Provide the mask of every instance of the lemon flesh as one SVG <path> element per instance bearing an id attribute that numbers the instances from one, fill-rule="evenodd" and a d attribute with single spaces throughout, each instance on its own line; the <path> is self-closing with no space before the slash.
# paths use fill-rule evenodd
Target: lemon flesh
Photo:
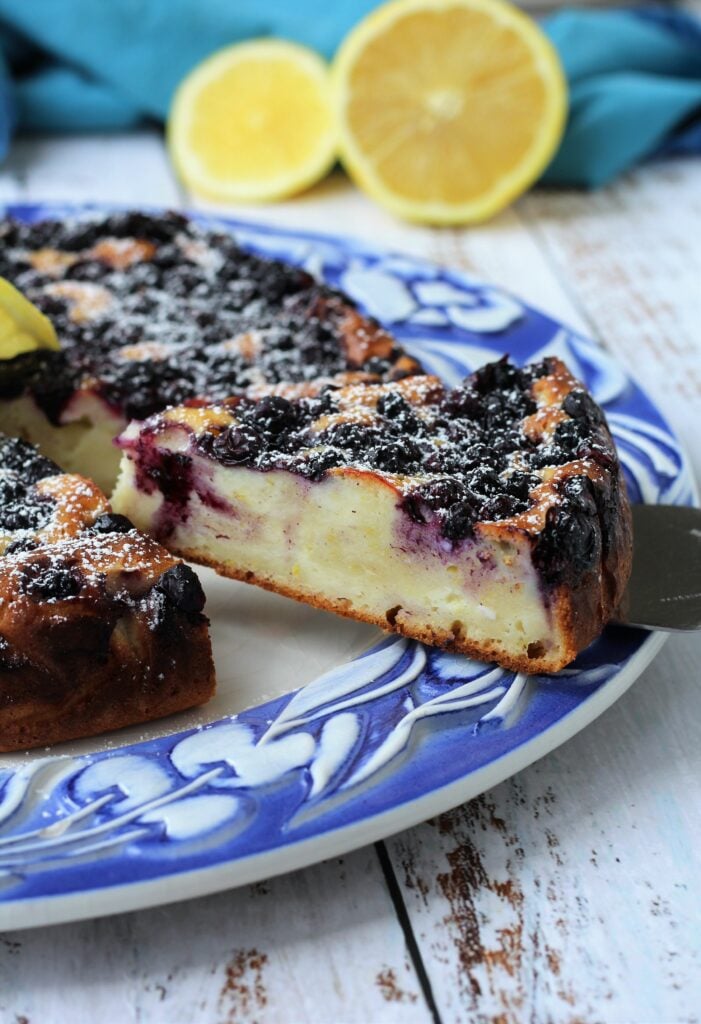
<path id="1" fill-rule="evenodd" d="M 427 223 L 467 223 L 483 220 L 505 206 L 535 181 L 554 154 L 563 132 L 567 108 L 566 84 L 555 50 L 533 21 L 504 0 L 395 0 L 376 10 L 357 26 L 341 46 L 333 65 L 342 161 L 359 186 L 400 217 Z"/>
<path id="2" fill-rule="evenodd" d="M 50 320 L 35 306 L 28 300 L 6 279 L 0 277 L 0 359 L 9 360 L 18 355 L 38 349 L 48 349 L 59 350 L 59 345 L 55 330 Z"/>
<path id="3" fill-rule="evenodd" d="M 175 96 L 168 121 L 169 147 L 176 169 L 185 184 L 196 194 L 215 201 L 270 201 L 292 195 L 315 183 L 328 172 L 336 156 L 336 134 L 329 70 L 323 60 L 311 50 L 278 39 L 233 45 L 207 59 L 186 77 Z"/>

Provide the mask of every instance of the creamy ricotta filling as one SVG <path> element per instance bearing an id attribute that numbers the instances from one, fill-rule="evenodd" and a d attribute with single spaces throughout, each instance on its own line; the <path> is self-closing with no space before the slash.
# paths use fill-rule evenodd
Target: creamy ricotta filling
<path id="1" fill-rule="evenodd" d="M 490 527 L 453 546 L 434 529 L 411 522 L 398 505 L 400 496 L 394 487 L 373 473 L 336 470 L 315 484 L 283 469 L 263 472 L 243 467 L 221 467 L 206 458 L 194 459 L 191 490 L 186 503 L 171 508 L 158 488 L 147 494 L 139 484 L 135 463 L 126 455 L 112 500 L 114 510 L 130 517 L 138 527 L 166 541 L 171 549 L 212 565 L 224 573 L 274 587 L 282 592 L 393 628 L 442 641 L 465 640 L 527 658 L 531 647 L 541 654 L 559 645 L 526 539 L 517 535 L 511 542 L 489 534 Z M 158 442 L 175 451 L 188 435 L 174 430 Z"/>
<path id="2" fill-rule="evenodd" d="M 101 490 L 109 495 L 117 476 L 121 454 L 113 441 L 126 425 L 125 419 L 112 411 L 109 406 L 96 395 L 86 391 L 75 393 L 61 415 L 61 423 L 57 425 L 51 422 L 31 396 L 24 396 L 0 402 L 0 432 L 21 438 L 37 445 L 42 453 L 68 473 L 78 473 L 95 481 Z"/>

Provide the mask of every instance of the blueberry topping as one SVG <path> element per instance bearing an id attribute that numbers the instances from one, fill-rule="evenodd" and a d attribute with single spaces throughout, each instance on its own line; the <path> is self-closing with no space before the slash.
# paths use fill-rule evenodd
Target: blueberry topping
<path id="1" fill-rule="evenodd" d="M 251 426 L 247 424 L 228 427 L 213 438 L 206 434 L 199 442 L 200 448 L 217 461 L 225 465 L 237 465 L 250 464 L 261 450 L 262 440 L 260 434 Z"/>
<path id="2" fill-rule="evenodd" d="M 371 354 L 364 362 L 351 359 L 346 350 L 346 317 L 353 304 L 344 296 L 318 283 L 304 270 L 244 252 L 228 234 L 203 231 L 178 214 L 152 215 L 128 211 L 105 218 L 70 224 L 49 221 L 28 225 L 5 221 L 1 223 L 0 274 L 11 280 L 53 320 L 62 343 L 61 352 L 32 354 L 0 367 L 0 396 L 30 393 L 53 423 L 58 421 L 68 399 L 82 383 L 97 380 L 104 399 L 129 417 L 142 419 L 168 406 L 199 397 L 218 402 L 263 379 L 269 383 L 305 381 L 359 368 L 380 380 L 392 379 L 395 363 L 402 357 L 412 371 L 417 368 L 395 344 L 383 360 Z M 106 289 L 112 304 L 87 319 L 72 317 L 73 300 L 48 291 L 60 278 Z M 115 238 L 149 243 L 136 250 L 136 260 L 116 268 L 94 247 L 98 242 Z M 33 268 L 27 250 L 55 248 L 74 257 L 56 276 Z M 120 354 L 124 346 L 165 341 L 166 350 L 132 359 Z M 255 352 L 246 356 L 230 341 L 256 332 Z M 376 325 L 365 317 L 358 328 L 371 334 Z"/>
<path id="3" fill-rule="evenodd" d="M 45 559 L 30 562 L 22 567 L 22 586 L 25 593 L 34 600 L 41 601 L 54 601 L 69 599 L 79 594 L 84 584 L 84 578 L 79 568 L 75 566 L 55 565 Z"/>
<path id="4" fill-rule="evenodd" d="M 576 458 L 591 460 L 605 470 L 613 471 L 617 465 L 617 457 L 615 451 L 609 446 L 597 440 L 583 441 L 578 447 L 576 453 Z"/>
<path id="5" fill-rule="evenodd" d="M 580 389 L 574 389 L 565 397 L 562 408 L 566 414 L 576 420 L 583 420 L 589 425 L 600 425 L 603 421 L 603 416 L 601 410 L 590 396 L 584 391 Z"/>
<path id="6" fill-rule="evenodd" d="M 416 471 L 418 467 L 421 453 L 417 445 L 409 437 L 402 441 L 386 441 L 369 449 L 367 455 L 368 461 L 371 465 L 389 473 L 404 474 Z"/>
<path id="7" fill-rule="evenodd" d="M 523 391 L 528 385 L 527 378 L 520 369 L 510 362 L 508 356 L 504 356 L 500 360 L 486 364 L 477 370 L 473 376 L 474 383 L 478 392 L 483 395 L 493 391 L 507 391 L 512 390 Z"/>
<path id="8" fill-rule="evenodd" d="M 201 613 L 205 605 L 205 596 L 199 580 L 194 571 L 187 564 L 179 563 L 164 572 L 157 585 L 157 589 L 163 593 L 175 608 L 189 615 L 195 615 Z"/>
<path id="9" fill-rule="evenodd" d="M 466 489 L 459 481 L 447 478 L 440 478 L 419 486 L 407 494 L 402 501 L 401 505 L 414 522 L 423 523 L 427 521 L 426 509 L 432 512 L 445 511 L 466 497 Z"/>
<path id="10" fill-rule="evenodd" d="M 52 515 L 53 509 L 53 503 L 46 500 L 39 501 L 25 497 L 20 500 L 12 502 L 0 508 L 0 529 L 6 532 L 18 530 L 38 530 L 47 525 Z"/>
<path id="11" fill-rule="evenodd" d="M 528 500 L 531 490 L 540 484 L 540 478 L 534 475 L 516 471 L 504 482 L 505 492 L 518 499 L 524 502 Z"/>
<path id="12" fill-rule="evenodd" d="M 446 538 L 456 541 L 472 536 L 474 530 L 474 525 L 479 517 L 479 506 L 469 499 L 465 499 L 456 503 L 447 510 L 442 522 L 442 532 Z"/>
<path id="13" fill-rule="evenodd" d="M 526 509 L 528 504 L 524 501 L 520 501 L 513 496 L 505 493 L 501 493 L 492 496 L 481 506 L 480 513 L 480 519 L 487 520 L 499 520 L 512 517 Z"/>
<path id="14" fill-rule="evenodd" d="M 605 466 L 616 457 L 606 446 L 604 436 L 582 390 L 574 390 L 571 407 L 578 414 L 560 421 L 548 442 L 537 444 L 523 430 L 523 420 L 537 408 L 529 390 L 534 379 L 557 368 L 548 361 L 520 370 L 504 359 L 482 369 L 452 390 L 415 403 L 398 389 L 381 392 L 373 415 L 369 405 L 366 420 L 334 423 L 319 432 L 315 420 L 341 409 L 332 389 L 326 389 L 316 398 L 293 400 L 271 395 L 256 402 L 246 399 L 229 402 L 239 421 L 218 434 L 204 434 L 195 443 L 209 457 L 228 465 L 249 464 L 262 471 L 279 468 L 319 481 L 330 468 L 357 465 L 388 474 L 434 476 L 407 491 L 399 504 L 411 521 L 424 524 L 434 520 L 443 536 L 455 542 L 472 535 L 478 520 L 498 521 L 517 516 L 529 508 L 532 492 L 543 482 L 537 470 L 557 467 L 585 456 Z M 591 506 L 583 507 L 587 484 L 572 484 L 571 507 L 578 515 L 592 516 Z"/>
<path id="15" fill-rule="evenodd" d="M 298 419 L 297 411 L 293 403 L 281 396 L 268 396 L 256 403 L 248 414 L 248 420 L 264 433 L 278 435 L 297 425 Z"/>
<path id="16" fill-rule="evenodd" d="M 601 536 L 598 518 L 580 510 L 570 501 L 564 500 L 561 504 L 553 506 L 548 510 L 545 527 L 538 539 L 533 556 L 534 563 L 549 582 L 559 582 L 569 574 L 576 575 L 591 569 L 596 563 L 601 553 Z"/>
<path id="17" fill-rule="evenodd" d="M 60 472 L 55 463 L 41 455 L 35 446 L 18 438 L 0 437 L 0 468 L 9 471 L 14 471 L 21 475 L 22 482 L 26 486 L 46 477 Z M 7 500 L 0 491 L 0 503 Z"/>
<path id="18" fill-rule="evenodd" d="M 4 555 L 11 555 L 33 551 L 38 547 L 37 541 L 30 537 L 19 538 L 10 542 L 5 549 Z"/>

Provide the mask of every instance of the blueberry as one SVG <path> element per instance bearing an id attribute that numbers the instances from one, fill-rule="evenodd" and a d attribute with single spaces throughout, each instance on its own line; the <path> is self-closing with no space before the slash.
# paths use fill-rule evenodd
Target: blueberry
<path id="1" fill-rule="evenodd" d="M 65 276 L 70 279 L 91 282 L 97 282 L 104 278 L 110 272 L 105 263 L 97 260 L 79 260 L 67 269 Z"/>
<path id="2" fill-rule="evenodd" d="M 604 419 L 602 411 L 592 398 L 583 389 L 573 389 L 565 398 L 562 405 L 563 410 L 571 417 L 578 420 L 583 420 L 589 424 L 600 425 Z"/>
<path id="3" fill-rule="evenodd" d="M 91 529 L 94 533 L 101 534 L 109 534 L 113 533 L 122 534 L 127 533 L 134 529 L 133 523 L 124 515 L 113 513 L 105 513 L 98 517 L 92 525 Z"/>
<path id="4" fill-rule="evenodd" d="M 509 355 L 505 355 L 493 362 L 488 362 L 473 374 L 472 378 L 480 394 L 486 394 L 491 391 L 523 390 L 525 382 L 523 373 L 509 359 Z"/>
<path id="5" fill-rule="evenodd" d="M 615 451 L 610 447 L 600 441 L 583 441 L 578 447 L 576 453 L 577 458 L 589 460 L 594 462 L 602 468 L 607 470 L 612 471 L 617 467 L 618 463 L 617 457 Z"/>
<path id="6" fill-rule="evenodd" d="M 409 492 L 402 500 L 401 506 L 413 521 L 423 523 L 427 521 L 425 513 L 427 509 L 433 511 L 444 511 L 466 498 L 466 492 L 464 486 L 456 480 L 444 478 L 428 482 Z"/>
<path id="7" fill-rule="evenodd" d="M 498 520 L 511 517 L 526 509 L 526 503 L 518 500 L 514 497 L 510 495 L 502 493 L 490 497 L 482 506 L 480 510 L 480 519 L 489 521 Z"/>
<path id="8" fill-rule="evenodd" d="M 445 537 L 454 541 L 463 539 L 470 536 L 474 533 L 474 525 L 480 515 L 473 501 L 468 498 L 453 505 L 446 513 L 442 521 L 442 532 Z"/>
<path id="9" fill-rule="evenodd" d="M 260 399 L 248 414 L 248 419 L 264 432 L 275 435 L 280 433 L 297 425 L 298 417 L 294 404 L 282 396 L 274 395 Z"/>
<path id="10" fill-rule="evenodd" d="M 554 373 L 555 369 L 555 361 L 553 357 L 546 357 L 541 362 L 530 364 L 526 371 L 532 379 L 539 379 Z"/>
<path id="11" fill-rule="evenodd" d="M 54 504 L 48 501 L 36 502 L 30 502 L 25 499 L 17 502 L 11 502 L 0 510 L 0 529 L 8 532 L 18 530 L 38 530 L 45 526 L 51 517 Z"/>
<path id="12" fill-rule="evenodd" d="M 79 568 L 75 566 L 58 566 L 50 563 L 46 560 L 38 560 L 27 564 L 22 569 L 22 586 L 25 593 L 34 600 L 40 601 L 63 600 L 76 596 L 82 588 L 85 579 Z"/>
<path id="13" fill-rule="evenodd" d="M 515 451 L 522 449 L 527 446 L 528 442 L 524 434 L 518 430 L 512 429 L 506 429 L 497 434 L 493 441 L 493 449 L 500 455 L 507 455 Z"/>
<path id="14" fill-rule="evenodd" d="M 0 508 L 18 500 L 24 493 L 26 489 L 18 477 L 13 474 L 12 476 L 0 476 Z"/>
<path id="15" fill-rule="evenodd" d="M 375 427 L 354 423 L 342 423 L 323 432 L 319 438 L 325 443 L 346 450 L 353 456 L 359 456 L 367 451 L 375 444 L 381 441 L 381 434 Z"/>
<path id="16" fill-rule="evenodd" d="M 525 501 L 529 498 L 530 491 L 541 483 L 540 478 L 535 475 L 516 471 L 504 482 L 505 492 L 520 500 Z"/>
<path id="17" fill-rule="evenodd" d="M 305 398 L 301 399 L 299 405 L 300 415 L 302 419 L 308 422 L 312 422 L 324 415 L 331 414 L 338 411 L 338 404 L 335 398 L 333 389 L 326 387 L 315 398 Z"/>
<path id="18" fill-rule="evenodd" d="M 480 395 L 467 384 L 455 388 L 444 396 L 440 404 L 440 411 L 450 417 L 457 417 L 480 421 L 484 414 L 484 405 Z"/>
<path id="19" fill-rule="evenodd" d="M 192 615 L 201 613 L 205 604 L 205 596 L 198 578 L 194 571 L 184 563 L 179 563 L 165 571 L 158 582 L 157 587 L 179 611 Z"/>
<path id="20" fill-rule="evenodd" d="M 293 471 L 310 480 L 317 481 L 324 477 L 328 469 L 341 465 L 343 460 L 341 453 L 331 448 L 327 448 L 322 451 L 310 451 L 306 458 L 300 458 L 294 461 L 290 467 Z"/>
<path id="21" fill-rule="evenodd" d="M 576 579 L 578 575 L 594 567 L 601 552 L 601 537 L 598 519 L 578 509 L 566 498 L 560 505 L 554 505 L 548 510 L 545 526 L 538 540 L 533 555 L 534 563 L 546 580 L 557 582 L 570 576 Z"/>
<path id="22" fill-rule="evenodd" d="M 421 453 L 417 445 L 410 438 L 406 438 L 401 441 L 386 441 L 368 450 L 367 459 L 370 465 L 383 471 L 393 473 L 405 473 L 417 468 Z"/>
<path id="23" fill-rule="evenodd" d="M 254 428 L 247 424 L 229 426 L 212 440 L 206 434 L 203 439 L 208 448 L 207 454 L 224 465 L 237 465 L 250 464 L 261 450 L 262 443 L 260 435 Z"/>
<path id="24" fill-rule="evenodd" d="M 55 240 L 55 244 L 64 251 L 77 252 L 89 248 L 96 243 L 98 236 L 98 221 L 85 221 L 60 229 Z"/>
<path id="25" fill-rule="evenodd" d="M 585 420 L 568 419 L 558 423 L 554 432 L 554 441 L 566 450 L 570 452 L 574 452 L 580 443 L 588 437 L 590 433 L 589 427 Z"/>
<path id="26" fill-rule="evenodd" d="M 503 484 L 493 469 L 486 467 L 479 467 L 470 472 L 466 477 L 466 481 L 470 489 L 477 494 L 487 497 L 498 493 L 503 490 Z"/>
<path id="27" fill-rule="evenodd" d="M 531 455 L 529 460 L 531 465 L 534 469 L 538 469 L 550 466 L 555 466 L 562 465 L 571 460 L 572 454 L 567 451 L 562 447 L 556 444 L 551 442 L 536 449 Z"/>
<path id="28" fill-rule="evenodd" d="M 413 411 L 411 407 L 404 397 L 396 392 L 392 391 L 381 395 L 377 403 L 377 412 L 388 420 L 400 418 Z"/>
<path id="29" fill-rule="evenodd" d="M 597 515 L 597 504 L 595 498 L 594 486 L 589 478 L 584 475 L 575 475 L 562 482 L 559 488 L 560 492 L 568 499 L 569 504 L 577 510 L 592 517 Z"/>
<path id="30" fill-rule="evenodd" d="M 391 365 L 388 359 L 382 359 L 374 356 L 367 360 L 363 367 L 366 372 L 381 378 L 387 375 Z"/>
<path id="31" fill-rule="evenodd" d="M 27 537 L 14 540 L 5 548 L 4 555 L 11 555 L 28 552 L 35 550 L 38 546 L 37 542 L 35 539 Z"/>
<path id="32" fill-rule="evenodd" d="M 465 471 L 473 470 L 479 467 L 486 467 L 492 470 L 496 470 L 499 465 L 499 460 L 493 448 L 481 443 L 470 445 L 461 452 L 461 468 Z"/>

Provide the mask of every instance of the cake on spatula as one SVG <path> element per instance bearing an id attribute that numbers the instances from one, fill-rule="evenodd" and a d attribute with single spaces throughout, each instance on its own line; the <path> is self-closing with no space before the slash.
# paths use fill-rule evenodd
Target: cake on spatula
<path id="1" fill-rule="evenodd" d="M 486 365 L 451 391 L 435 377 L 419 376 L 382 384 L 292 386 L 261 397 L 240 395 L 224 402 L 173 408 L 131 426 L 121 435 L 122 468 L 113 499 L 114 507 L 174 552 L 227 575 L 414 638 L 524 672 L 557 672 L 596 637 L 617 609 L 631 568 L 630 514 L 621 467 L 601 409 L 558 358 L 518 369 L 506 359 Z"/>

